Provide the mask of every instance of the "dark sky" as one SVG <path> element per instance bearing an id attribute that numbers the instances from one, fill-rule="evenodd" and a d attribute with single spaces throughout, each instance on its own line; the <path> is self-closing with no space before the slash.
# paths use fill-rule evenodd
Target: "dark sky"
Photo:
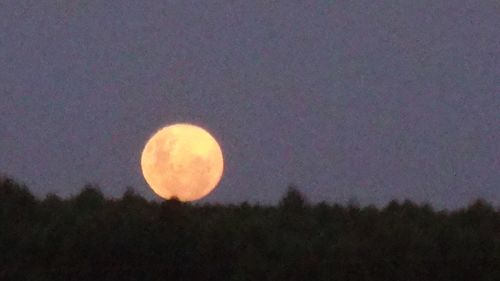
<path id="1" fill-rule="evenodd" d="M 348 1 L 271 1 L 223 0 L 207 1 L 1 0 L 0 5 L 0 171 L 25 183 L 38 195 L 54 192 L 61 195 L 75 194 L 86 182 L 98 183 L 108 195 L 120 196 L 127 186 L 132 186 L 149 198 L 155 197 L 143 181 L 139 165 L 140 153 L 147 139 L 160 127 L 176 122 L 190 122 L 207 128 L 221 142 L 226 158 L 225 177 L 217 189 L 204 202 L 254 202 L 273 203 L 280 199 L 289 183 L 296 183 L 311 201 L 329 200 L 343 203 L 354 197 L 361 203 L 383 204 L 392 199 L 409 198 L 418 202 L 427 201 L 439 207 L 459 207 L 480 196 L 500 205 L 500 2 L 496 0 Z"/>

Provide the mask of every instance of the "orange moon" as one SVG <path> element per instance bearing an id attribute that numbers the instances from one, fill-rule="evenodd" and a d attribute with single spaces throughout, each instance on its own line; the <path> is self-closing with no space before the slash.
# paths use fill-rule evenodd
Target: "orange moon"
<path id="1" fill-rule="evenodd" d="M 182 123 L 165 127 L 156 132 L 147 143 L 142 153 L 141 162 L 142 171 L 146 181 L 156 194 L 165 199 L 177 198 L 181 201 L 192 201 L 200 199 L 204 197 L 212 191 L 218 184 L 222 176 L 224 164 L 222 151 L 218 143 L 212 135 L 202 128 L 189 124 Z"/>

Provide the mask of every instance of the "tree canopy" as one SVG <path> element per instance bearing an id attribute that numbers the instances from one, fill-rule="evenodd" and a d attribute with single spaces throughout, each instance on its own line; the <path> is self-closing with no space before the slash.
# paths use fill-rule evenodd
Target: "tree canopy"
<path id="1" fill-rule="evenodd" d="M 35 198 L 27 188 L 10 179 L 1 179 L 0 184 L 0 280 L 333 280 L 454 280 L 500 280 L 500 212 L 484 200 L 478 200 L 466 208 L 453 211 L 435 211 L 430 205 L 395 201 L 382 208 L 322 203 L 310 204 L 297 187 L 291 187 L 277 206 L 262 206 L 245 203 L 238 205 L 193 205 L 174 200 L 159 202 L 148 201 L 130 189 L 119 199 L 106 199 L 96 185 L 87 185 L 75 196 L 66 200 L 51 193 L 43 199 Z"/>

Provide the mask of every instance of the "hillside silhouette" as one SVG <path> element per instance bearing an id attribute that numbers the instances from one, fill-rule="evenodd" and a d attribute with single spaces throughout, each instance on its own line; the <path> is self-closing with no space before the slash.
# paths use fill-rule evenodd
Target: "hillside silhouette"
<path id="1" fill-rule="evenodd" d="M 309 204 L 304 196 L 292 186 L 277 206 L 262 206 L 245 203 L 238 205 L 192 205 L 173 200 L 158 202 L 148 201 L 129 189 L 120 199 L 105 198 L 97 186 L 85 186 L 77 196 L 66 199 L 51 194 L 42 200 L 33 196 L 26 187 L 7 178 L 0 180 L 0 280 L 238 280 L 345 280 L 353 281 L 422 280 L 457 281 L 500 280 L 500 212 L 483 200 L 478 200 L 466 208 L 452 211 L 437 211 L 428 205 L 393 201 L 382 208 L 321 203 Z"/>

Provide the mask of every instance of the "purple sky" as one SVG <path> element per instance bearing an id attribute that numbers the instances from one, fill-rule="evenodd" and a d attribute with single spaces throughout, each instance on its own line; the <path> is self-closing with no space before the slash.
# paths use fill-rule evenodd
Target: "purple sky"
<path id="1" fill-rule="evenodd" d="M 253 202 L 274 203 L 281 198 L 289 183 L 296 183 L 311 201 L 345 202 L 354 197 L 362 204 L 383 204 L 392 199 L 409 198 L 418 202 L 428 201 L 438 207 L 461 207 L 478 196 L 500 205 L 500 2 L 496 0 L 468 1 L 423 0 L 419 1 L 261 1 L 204 1 L 2 0 L 0 4 L 0 171 L 25 183 L 38 195 L 53 192 L 63 196 L 74 194 L 87 182 L 98 183 L 107 195 L 120 196 L 128 185 L 149 198 L 155 197 L 143 181 L 139 165 L 140 153 L 148 137 L 162 126 L 176 122 L 188 122 L 202 125 L 221 141 L 226 160 L 225 177 L 217 189 L 204 202 Z"/>

